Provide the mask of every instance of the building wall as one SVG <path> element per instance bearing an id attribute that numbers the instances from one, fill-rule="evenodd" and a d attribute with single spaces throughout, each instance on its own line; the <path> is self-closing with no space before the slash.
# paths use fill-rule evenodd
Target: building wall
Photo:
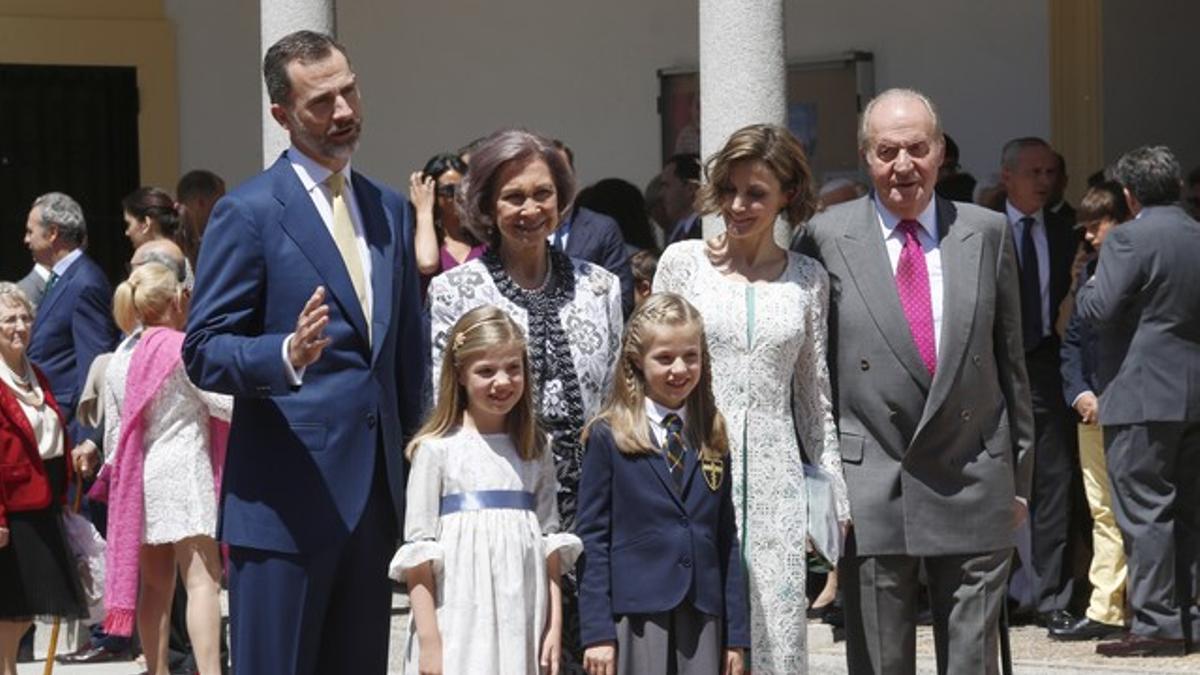
<path id="1" fill-rule="evenodd" d="M 398 187 L 431 155 L 507 125 L 522 125 L 566 140 L 576 149 L 581 180 L 588 182 L 614 174 L 644 185 L 659 165 L 658 68 L 694 67 L 698 62 L 698 14 L 695 0 L 609 0 L 603 3 L 554 0 L 524 0 L 518 3 L 465 0 L 429 3 L 340 0 L 336 6 L 340 39 L 348 46 L 363 86 L 366 126 L 356 165 Z M 959 140 L 967 168 L 982 177 L 994 170 L 1002 141 L 1019 134 L 1049 134 L 1046 17 L 1044 2 L 966 3 L 955 0 L 928 0 L 899 13 L 888 0 L 789 0 L 786 12 L 788 59 L 803 60 L 859 48 L 876 53 L 876 87 L 911 86 L 926 90 L 940 106 L 946 128 Z M 237 182 L 259 169 L 257 3 L 234 0 L 166 0 L 166 11 L 177 25 L 182 154 L 183 167 L 207 166 Z M 949 30 L 946 26 L 970 26 L 970 30 Z"/>
<path id="2" fill-rule="evenodd" d="M 1136 2 L 1132 0 L 1105 0 L 1103 4 L 1103 115 L 1104 157 L 1110 163 L 1129 150 L 1145 144 L 1166 144 L 1173 149 L 1186 172 L 1200 164 L 1200 95 L 1197 91 L 1196 50 L 1197 29 L 1200 25 L 1200 4 L 1192 0 L 1157 0 L 1153 2 Z"/>
<path id="3" fill-rule="evenodd" d="M 180 126 L 180 173 L 199 168 L 215 171 L 232 186 L 261 170 L 262 133 L 260 115 L 261 59 L 259 49 L 259 9 L 257 0 L 164 0 L 165 10 L 177 28 L 176 57 L 180 85 L 178 95 Z"/>

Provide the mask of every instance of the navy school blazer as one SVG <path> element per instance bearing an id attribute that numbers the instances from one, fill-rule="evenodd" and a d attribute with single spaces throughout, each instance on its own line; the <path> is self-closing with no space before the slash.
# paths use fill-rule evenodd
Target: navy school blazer
<path id="1" fill-rule="evenodd" d="M 687 452 L 682 495 L 676 491 L 662 454 L 626 455 L 619 451 L 607 422 L 599 421 L 591 428 L 582 467 L 576 530 L 585 546 L 578 568 L 580 620 L 582 644 L 589 645 L 616 639 L 616 622 L 621 615 L 669 612 L 688 599 L 699 612 L 721 617 L 726 647 L 750 647 L 744 578 L 731 491 L 732 480 L 729 458 L 725 457 L 722 483 L 716 492 L 706 484 L 695 450 Z"/>

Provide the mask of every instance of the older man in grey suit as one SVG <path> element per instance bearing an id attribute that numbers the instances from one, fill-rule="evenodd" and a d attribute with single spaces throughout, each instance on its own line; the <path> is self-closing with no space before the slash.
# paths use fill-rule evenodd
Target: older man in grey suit
<path id="1" fill-rule="evenodd" d="M 934 187 L 945 144 L 934 107 L 926 97 L 912 90 L 888 90 L 869 103 L 863 115 L 859 144 L 874 184 L 873 194 L 825 211 L 810 223 L 801 249 L 823 260 L 831 279 L 830 351 L 845 476 L 850 496 L 853 528 L 840 569 L 846 601 L 847 654 L 850 673 L 898 675 L 915 672 L 915 619 L 921 566 L 928 572 L 939 672 L 983 674 L 998 671 L 998 630 L 1015 524 L 1025 517 L 1024 501 L 1031 480 L 1033 425 L 1022 343 L 1016 262 L 1009 229 L 1002 215 L 935 197 Z"/>
<path id="2" fill-rule="evenodd" d="M 1200 611 L 1194 600 L 1200 580 L 1200 292 L 1200 225 L 1179 206 L 1181 166 L 1165 146 L 1134 149 L 1119 160 L 1114 170 L 1135 219 L 1112 231 L 1105 239 L 1095 274 L 1077 293 L 1077 311 L 1083 319 L 1095 322 L 1099 340 L 1097 374 L 1105 389 L 1099 400 L 1115 517 L 1124 537 L 1129 570 L 1127 588 L 1133 618 L 1130 633 L 1119 641 L 1098 644 L 1097 652 L 1109 656 L 1149 656 L 1182 655 L 1187 649 L 1185 638 L 1200 639 Z"/>

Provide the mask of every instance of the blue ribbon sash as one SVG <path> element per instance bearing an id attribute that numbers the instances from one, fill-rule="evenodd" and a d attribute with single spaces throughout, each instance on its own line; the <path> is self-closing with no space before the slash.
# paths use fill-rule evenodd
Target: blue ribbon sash
<path id="1" fill-rule="evenodd" d="M 472 511 L 488 509 L 510 509 L 535 511 L 536 505 L 536 499 L 534 493 L 516 490 L 482 490 L 444 495 L 440 500 L 439 515 L 444 516 L 463 511 Z"/>

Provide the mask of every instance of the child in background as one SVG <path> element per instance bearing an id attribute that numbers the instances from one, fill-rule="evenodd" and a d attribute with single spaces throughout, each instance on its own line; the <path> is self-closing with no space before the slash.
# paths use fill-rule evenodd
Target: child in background
<path id="1" fill-rule="evenodd" d="M 413 614 L 404 673 L 529 675 L 558 672 L 561 632 L 560 571 L 576 559 L 582 546 L 575 535 L 558 533 L 557 483 L 553 459 L 534 416 L 531 390 L 524 381 L 528 370 L 525 339 L 520 329 L 501 309 L 483 305 L 464 314 L 449 332 L 436 406 L 405 452 L 412 463 L 407 492 L 406 539 L 389 566 L 392 578 L 407 580 Z"/>
<path id="2" fill-rule="evenodd" d="M 702 320 L 696 309 L 677 294 L 656 294 L 647 299 L 631 316 L 613 379 L 613 389 L 601 413 L 586 429 L 577 530 L 584 543 L 585 554 L 580 566 L 580 615 L 585 668 L 590 675 L 639 674 L 710 675 L 742 673 L 743 651 L 749 644 L 747 609 L 732 496 L 725 422 L 715 406 Z"/>
<path id="3" fill-rule="evenodd" d="M 630 263 L 635 283 L 634 297 L 635 301 L 635 308 L 640 306 L 652 293 L 653 281 L 658 262 L 658 254 L 651 250 L 644 249 L 636 252 L 630 257 Z"/>

